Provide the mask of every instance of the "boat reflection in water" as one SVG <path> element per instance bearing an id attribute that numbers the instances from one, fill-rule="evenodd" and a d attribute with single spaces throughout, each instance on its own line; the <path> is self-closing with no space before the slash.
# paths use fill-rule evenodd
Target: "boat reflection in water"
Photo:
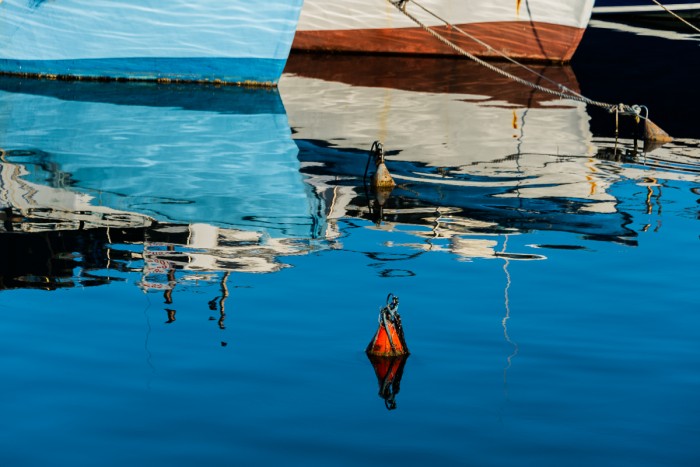
<path id="1" fill-rule="evenodd" d="M 2 78 L 0 82 L 1 131 L 0 136 L 0 252 L 4 256 L 0 272 L 0 288 L 52 288 L 97 285 L 126 280 L 127 274 L 139 273 L 138 286 L 145 291 L 162 293 L 167 306 L 173 303 L 173 290 L 193 284 L 220 283 L 220 295 L 210 302 L 210 308 L 220 310 L 220 327 L 230 272 L 274 272 L 286 266 L 277 258 L 305 253 L 317 247 L 315 240 L 322 229 L 315 197 L 299 172 L 298 149 L 292 139 L 278 91 L 225 87 L 43 81 Z M 174 310 L 167 308 L 169 321 L 176 319 Z"/>
<path id="2" fill-rule="evenodd" d="M 634 245 L 637 240 L 624 205 L 611 189 L 616 182 L 630 178 L 654 191 L 655 169 L 671 180 L 693 177 L 684 170 L 683 141 L 661 150 L 662 158 L 618 147 L 612 139 L 593 139 L 585 105 L 518 85 L 467 60 L 364 56 L 360 68 L 354 56 L 292 55 L 281 84 L 281 100 L 278 91 L 229 87 L 0 79 L 2 171 L 0 193 L 3 250 L 18 256 L 30 243 L 51 245 L 51 261 L 17 259 L 3 266 L 3 287 L 34 286 L 44 288 L 105 282 L 110 274 L 89 275 L 90 270 L 111 270 L 119 260 L 141 271 L 143 290 L 171 291 L 175 285 L 212 270 L 220 277 L 227 271 L 272 272 L 284 267 L 278 257 L 305 253 L 341 236 L 339 218 L 368 217 L 389 227 L 402 224 L 420 241 L 405 246 L 421 251 L 447 249 L 462 258 L 507 256 L 513 259 L 543 259 L 541 254 L 506 252 L 495 237 L 539 230 L 570 232 L 590 238 Z M 361 183 L 369 147 L 379 139 L 388 152 L 388 166 L 399 185 L 385 203 L 368 196 Z M 578 91 L 578 82 L 569 66 L 532 66 L 544 76 Z"/>
<path id="3" fill-rule="evenodd" d="M 512 259 L 542 259 L 540 254 L 505 253 L 494 237 L 540 230 L 552 230 L 579 234 L 586 238 L 636 245 L 636 233 L 628 227 L 631 218 L 611 189 L 617 181 L 650 177 L 647 161 L 641 161 L 628 139 L 626 149 L 611 139 L 595 139 L 591 133 L 586 105 L 525 87 L 467 60 L 394 57 L 363 57 L 362 62 L 343 56 L 292 55 L 280 86 L 305 172 L 326 204 L 329 235 L 337 228 L 337 220 L 345 216 L 383 218 L 388 229 L 399 224 L 415 225 L 414 234 L 422 239 L 413 246 L 422 250 L 440 250 L 449 239 L 449 250 L 463 258 L 508 256 Z M 367 152 L 375 139 L 382 141 L 387 152 L 387 165 L 398 185 L 384 206 L 367 197 L 361 181 L 367 162 Z M 539 74 L 579 92 L 576 76 L 568 66 L 532 66 Z M 551 84 L 511 65 L 499 65 L 507 71 L 551 88 Z M 623 157 L 624 150 L 629 163 L 623 165 L 611 159 Z M 672 169 L 668 174 L 672 180 L 685 175 Z"/>

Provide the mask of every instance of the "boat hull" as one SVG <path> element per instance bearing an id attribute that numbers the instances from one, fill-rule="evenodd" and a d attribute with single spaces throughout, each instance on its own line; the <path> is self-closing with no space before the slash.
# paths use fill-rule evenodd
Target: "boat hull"
<path id="1" fill-rule="evenodd" d="M 232 0 L 224 4 L 213 0 L 190 2 L 179 0 L 164 2 L 156 0 L 126 0 L 118 2 L 79 0 L 64 0 L 60 2 L 5 0 L 0 5 L 0 38 L 4 46 L 0 50 L 0 73 L 93 79 L 158 80 L 163 81 L 199 81 L 260 84 L 276 84 L 286 63 L 303 0 Z"/>
<path id="2" fill-rule="evenodd" d="M 478 40 L 467 37 L 408 2 L 407 10 L 425 24 L 470 53 L 487 58 L 501 58 L 505 55 L 512 58 L 537 61 L 566 62 L 571 59 L 589 22 L 593 0 L 576 0 L 565 2 L 550 0 L 532 0 L 527 2 L 499 0 L 495 1 L 479 0 L 468 4 L 454 0 L 426 0 L 420 4 Z M 351 4 L 339 3 L 330 8 L 320 0 L 305 0 L 293 46 L 297 50 L 335 52 L 376 53 L 424 55 L 456 55 L 456 51 L 440 42 L 385 0 L 359 0 Z M 489 44 L 490 49 L 477 41 Z"/>

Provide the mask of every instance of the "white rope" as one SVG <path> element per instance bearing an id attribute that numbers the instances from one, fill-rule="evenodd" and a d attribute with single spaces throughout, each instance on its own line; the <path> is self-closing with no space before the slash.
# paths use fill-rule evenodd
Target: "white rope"
<path id="1" fill-rule="evenodd" d="M 697 27 L 674 12 L 656 0 L 651 0 L 652 2 L 656 4 L 667 12 L 681 21 L 699 33 L 700 33 L 700 28 Z"/>
<path id="2" fill-rule="evenodd" d="M 563 85 L 552 80 L 492 47 L 484 42 L 448 22 L 414 0 L 386 0 L 415 23 L 438 40 L 458 53 L 467 57 L 488 69 L 518 83 L 557 97 L 575 100 L 603 108 L 609 111 L 636 115 L 643 119 L 647 117 L 640 115 L 641 107 L 622 104 L 615 105 L 590 99 L 578 93 Z M 427 26 L 406 10 L 406 5 L 409 1 L 446 25 L 478 43 L 488 49 L 497 53 L 510 62 L 557 86 L 559 90 L 554 90 L 512 74 L 466 51 Z"/>

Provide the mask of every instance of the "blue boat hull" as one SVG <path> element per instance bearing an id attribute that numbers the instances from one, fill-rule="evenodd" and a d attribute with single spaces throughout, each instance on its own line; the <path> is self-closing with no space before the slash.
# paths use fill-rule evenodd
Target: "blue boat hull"
<path id="1" fill-rule="evenodd" d="M 0 39 L 3 45 L 0 51 L 0 73 L 93 79 L 113 79 L 179 81 L 199 81 L 275 85 L 280 77 L 290 50 L 303 0 L 231 0 L 224 3 L 213 0 L 187 1 L 131 0 L 113 2 L 82 0 L 63 0 L 59 2 L 6 0 L 0 3 Z"/>

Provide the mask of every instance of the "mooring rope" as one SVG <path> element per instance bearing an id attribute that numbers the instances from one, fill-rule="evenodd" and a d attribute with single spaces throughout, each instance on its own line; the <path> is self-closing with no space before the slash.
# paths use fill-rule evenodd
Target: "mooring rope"
<path id="1" fill-rule="evenodd" d="M 499 55 L 504 59 L 526 70 L 544 80 L 559 87 L 564 92 L 575 96 L 578 98 L 583 98 L 585 97 L 571 89 L 539 73 L 535 70 L 520 62 L 519 62 L 503 52 L 491 46 L 477 37 L 472 35 L 455 25 L 450 24 L 448 21 L 428 9 L 420 3 L 416 1 L 412 2 L 421 9 L 443 23 L 450 28 L 456 30 L 461 34 L 492 52 Z M 408 2 L 408 0 L 404 0 L 403 6 Z"/>
<path id="2" fill-rule="evenodd" d="M 685 19 L 656 0 L 651 0 L 652 2 L 656 4 L 670 14 L 690 27 L 699 33 L 700 33 L 700 28 L 697 27 Z"/>
<path id="3" fill-rule="evenodd" d="M 637 117 L 646 119 L 648 115 L 641 116 L 642 106 L 630 106 L 623 103 L 616 105 L 594 100 L 586 97 L 561 84 L 554 81 L 489 45 L 458 27 L 450 23 L 414 0 L 386 0 L 420 27 L 441 42 L 459 54 L 465 56 L 488 69 L 518 83 L 560 98 L 567 98 L 605 109 L 612 113 L 631 114 Z M 406 5 L 410 2 L 443 23 L 449 28 L 453 29 L 490 50 L 495 52 L 505 59 L 544 80 L 557 86 L 559 90 L 554 90 L 515 75 L 478 57 L 460 47 L 423 23 L 416 17 L 406 10 Z"/>

